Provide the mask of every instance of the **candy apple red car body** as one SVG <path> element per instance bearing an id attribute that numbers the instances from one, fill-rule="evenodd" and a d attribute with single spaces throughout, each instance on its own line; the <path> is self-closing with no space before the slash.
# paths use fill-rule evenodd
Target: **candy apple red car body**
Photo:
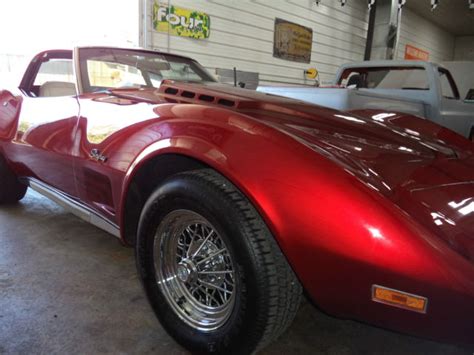
<path id="1" fill-rule="evenodd" d="M 367 321 L 388 328 L 438 339 L 473 344 L 474 314 L 474 151 L 470 142 L 446 129 L 416 117 L 390 112 L 361 111 L 341 112 L 292 100 L 211 83 L 203 84 L 164 81 L 158 89 L 121 89 L 62 98 L 31 98 L 23 92 L 0 91 L 0 150 L 18 176 L 34 179 L 51 186 L 91 209 L 120 230 L 123 242 L 133 245 L 139 214 L 146 196 L 130 197 L 143 181 L 140 173 L 181 158 L 177 168 L 165 167 L 168 172 L 180 171 L 180 164 L 211 167 L 236 185 L 258 210 L 305 289 L 316 304 L 331 314 Z M 428 304 L 425 314 L 373 302 L 372 289 L 375 284 L 426 297 Z M 27 116 L 37 114 L 40 106 L 46 110 L 33 126 L 22 133 L 18 122 Z M 105 119 L 109 124 L 106 138 L 91 137 L 95 126 L 104 126 Z M 90 156 L 93 149 L 104 159 L 99 161 Z M 160 178 L 160 172 L 153 172 L 151 178 Z"/>

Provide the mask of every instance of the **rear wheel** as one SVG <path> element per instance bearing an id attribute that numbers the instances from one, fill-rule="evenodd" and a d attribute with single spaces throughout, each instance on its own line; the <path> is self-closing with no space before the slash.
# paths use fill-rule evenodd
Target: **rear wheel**
<path id="1" fill-rule="evenodd" d="M 251 204 L 230 182 L 214 171 L 205 169 L 175 175 L 156 190 L 145 205 L 140 222 L 136 252 L 138 269 L 148 298 L 155 312 L 165 329 L 180 343 L 193 352 L 204 353 L 231 353 L 242 354 L 251 353 L 261 348 L 279 336 L 293 320 L 299 305 L 301 296 L 301 286 L 263 221 Z"/>
<path id="2" fill-rule="evenodd" d="M 22 199 L 25 195 L 27 190 L 27 186 L 20 183 L 17 177 L 9 167 L 6 162 L 4 158 L 0 154 L 0 204 L 4 204 L 13 203 L 18 201 Z"/>

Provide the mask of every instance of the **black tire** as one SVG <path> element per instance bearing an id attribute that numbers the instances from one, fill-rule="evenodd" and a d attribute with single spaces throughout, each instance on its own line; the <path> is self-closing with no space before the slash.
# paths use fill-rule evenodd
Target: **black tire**
<path id="1" fill-rule="evenodd" d="M 474 141 L 474 128 L 471 129 L 469 140 L 470 139 L 473 143 Z"/>
<path id="2" fill-rule="evenodd" d="M 14 203 L 21 200 L 25 195 L 27 190 L 27 186 L 19 182 L 17 177 L 9 167 L 6 162 L 2 155 L 0 153 L 0 204 L 9 204 Z"/>
<path id="3" fill-rule="evenodd" d="M 163 183 L 149 198 L 141 214 L 136 251 L 138 271 L 151 306 L 165 329 L 178 342 L 193 353 L 207 353 L 248 354 L 259 350 L 282 334 L 291 323 L 298 309 L 303 289 L 262 219 L 252 205 L 234 185 L 213 170 L 205 169 L 177 174 Z M 159 260 L 165 258 L 164 240 L 168 240 L 174 225 L 166 220 L 184 211 L 189 211 L 202 217 L 215 229 L 214 239 L 207 243 L 201 238 L 196 243 L 210 247 L 222 241 L 221 247 L 226 250 L 222 259 L 229 261 L 225 267 L 233 266 L 231 280 L 235 285 L 229 298 L 233 299 L 233 305 L 228 310 L 228 318 L 215 329 L 202 330 L 190 325 L 173 308 L 172 303 L 186 309 L 187 302 L 184 296 L 173 303 L 163 290 L 168 290 L 169 284 L 189 285 L 183 281 L 175 281 L 182 277 L 179 270 L 171 282 L 160 282 L 169 278 L 160 279 L 160 271 L 166 269 L 160 266 L 155 270 L 155 254 Z M 159 247 L 159 253 L 154 251 L 156 234 Z M 172 223 L 177 223 L 185 217 L 176 217 Z M 221 290 L 228 287 L 220 283 Z M 183 278 L 191 277 L 189 271 Z M 190 254 L 192 241 L 187 249 Z M 195 224 L 195 232 L 199 228 Z M 214 256 L 210 260 L 218 258 Z"/>

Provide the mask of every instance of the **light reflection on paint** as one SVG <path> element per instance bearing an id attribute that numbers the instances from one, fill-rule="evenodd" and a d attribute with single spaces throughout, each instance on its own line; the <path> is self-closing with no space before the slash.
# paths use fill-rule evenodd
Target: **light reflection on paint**
<path id="1" fill-rule="evenodd" d="M 333 116 L 340 118 L 353 122 L 365 124 L 366 122 L 362 120 L 351 116 L 348 116 L 336 114 Z"/>
<path id="2" fill-rule="evenodd" d="M 401 145 L 398 149 L 398 150 L 402 151 L 411 152 L 409 153 L 413 152 L 413 150 L 409 148 L 402 146 Z"/>
<path id="3" fill-rule="evenodd" d="M 461 214 L 465 216 L 466 216 L 474 212 L 474 202 L 473 198 L 467 198 L 458 203 L 454 201 L 449 202 L 448 205 L 459 212 Z"/>
<path id="4" fill-rule="evenodd" d="M 372 188 L 374 190 L 379 192 L 380 191 L 379 188 L 378 188 L 375 186 L 369 183 L 366 183 L 368 187 Z"/>
<path id="5" fill-rule="evenodd" d="M 373 227 L 369 227 L 368 229 L 371 234 L 373 238 L 378 239 L 385 239 L 383 235 L 381 233 L 379 229 Z"/>
<path id="6" fill-rule="evenodd" d="M 465 199 L 458 203 L 454 201 L 449 202 L 448 205 L 454 209 L 457 209 L 465 204 L 470 200 L 472 199 L 470 198 L 466 198 L 468 199 Z"/>
<path id="7" fill-rule="evenodd" d="M 373 115 L 372 118 L 373 120 L 381 122 L 384 122 L 384 119 L 392 117 L 396 115 L 395 113 L 378 113 L 380 114 Z"/>
<path id="8" fill-rule="evenodd" d="M 444 225 L 442 224 L 447 223 L 454 226 L 456 225 L 455 222 L 443 215 L 442 213 L 438 212 L 432 212 L 431 215 L 435 224 L 439 226 Z"/>
<path id="9" fill-rule="evenodd" d="M 158 118 L 156 113 L 152 110 L 153 105 L 146 103 L 131 103 L 127 105 L 121 104 L 119 110 L 115 110 L 111 113 L 111 105 L 118 103 L 110 102 L 100 102 L 100 105 L 97 100 L 81 100 L 81 113 L 87 120 L 87 138 L 90 143 L 99 144 L 115 133 L 131 125 Z"/>
<path id="10" fill-rule="evenodd" d="M 406 130 L 405 128 L 405 132 L 412 135 L 419 136 L 420 136 L 420 133 L 418 132 L 407 128 Z"/>
<path id="11" fill-rule="evenodd" d="M 458 210 L 460 214 L 467 215 L 474 212 L 474 202 L 473 200 L 470 204 Z"/>

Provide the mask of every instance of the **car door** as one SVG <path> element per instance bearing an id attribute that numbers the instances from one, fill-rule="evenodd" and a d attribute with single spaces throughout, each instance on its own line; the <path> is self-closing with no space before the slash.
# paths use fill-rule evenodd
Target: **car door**
<path id="1" fill-rule="evenodd" d="M 119 87 L 120 85 L 145 84 L 144 79 L 129 65 L 108 62 L 107 57 L 113 58 L 118 49 L 102 48 L 77 48 L 74 53 L 76 70 L 80 75 L 80 86 L 92 88 L 78 95 L 81 111 L 77 126 L 77 146 L 74 152 L 76 157 L 75 170 L 78 192 L 82 201 L 112 223 L 118 224 L 117 209 L 120 203 L 120 194 L 126 173 L 131 161 L 147 143 L 147 136 L 141 135 L 136 142 L 133 135 L 141 129 L 140 123 L 157 117 L 153 104 L 118 97 L 107 90 L 113 87 Z M 154 134 L 150 134 L 150 143 L 156 138 Z"/>
<path id="2" fill-rule="evenodd" d="M 37 55 L 30 64 L 20 85 L 20 89 L 23 94 L 17 130 L 13 143 L 5 149 L 9 149 L 8 155 L 14 164 L 22 167 L 23 175 L 72 196 L 76 196 L 76 189 L 73 171 L 73 164 L 72 153 L 74 142 L 75 131 L 79 109 L 76 92 L 76 88 L 72 62 L 72 51 L 48 51 Z"/>

